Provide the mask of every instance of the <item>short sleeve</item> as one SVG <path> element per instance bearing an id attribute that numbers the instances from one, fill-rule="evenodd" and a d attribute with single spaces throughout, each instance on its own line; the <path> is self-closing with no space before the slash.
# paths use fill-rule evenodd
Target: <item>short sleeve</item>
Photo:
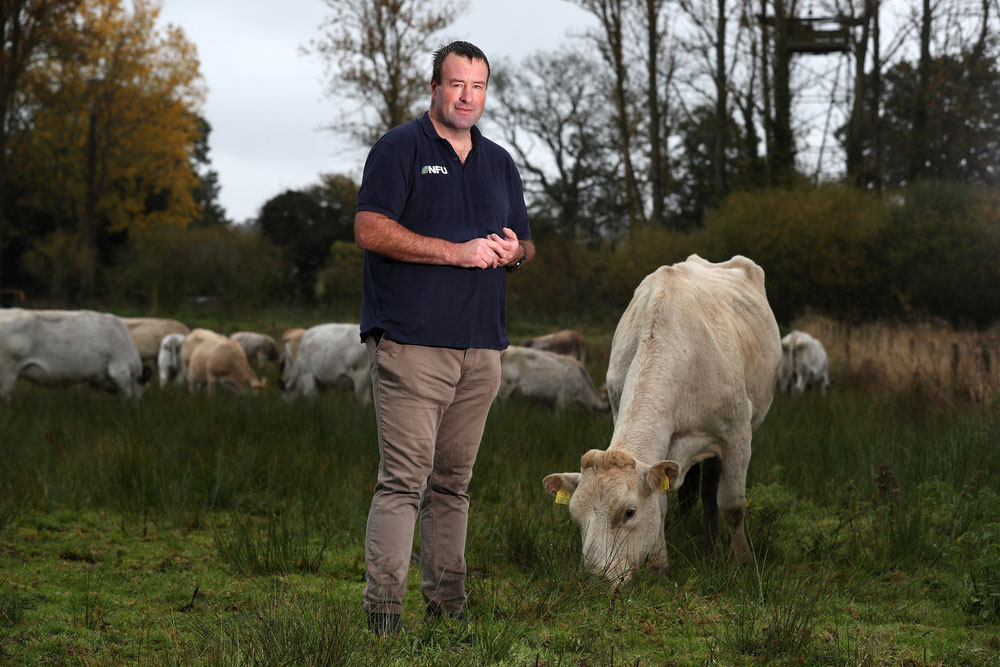
<path id="1" fill-rule="evenodd" d="M 410 156 L 411 151 L 401 150 L 389 137 L 382 137 L 371 149 L 365 163 L 362 182 L 357 198 L 356 211 L 369 211 L 385 215 L 393 220 L 399 221 L 410 190 L 410 177 L 412 160 Z"/>

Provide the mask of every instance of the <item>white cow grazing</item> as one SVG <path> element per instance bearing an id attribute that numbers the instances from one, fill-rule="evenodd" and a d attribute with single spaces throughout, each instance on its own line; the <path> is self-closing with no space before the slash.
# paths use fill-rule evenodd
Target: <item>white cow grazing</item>
<path id="1" fill-rule="evenodd" d="M 606 410 L 610 407 L 594 386 L 586 369 L 577 359 L 562 354 L 520 346 L 509 346 L 501 355 L 501 381 L 498 398 L 506 399 L 515 394 L 554 405 L 556 410 L 562 410 L 571 403 L 576 402 L 591 410 Z"/>
<path id="2" fill-rule="evenodd" d="M 668 499 L 662 491 L 680 487 L 693 464 L 716 456 L 721 470 L 716 499 L 703 496 L 709 535 L 717 531 L 719 508 L 729 525 L 735 554 L 742 559 L 750 554 L 744 531 L 745 483 L 751 448 L 751 435 L 771 406 L 780 356 L 780 333 L 766 298 L 763 269 L 741 255 L 715 265 L 693 254 L 685 262 L 659 268 L 641 282 L 614 333 L 606 384 L 615 424 L 608 450 L 589 450 L 581 459 L 581 472 L 548 475 L 543 482 L 559 503 L 568 501 L 570 514 L 581 530 L 585 566 L 613 581 L 626 581 L 644 561 L 661 570 L 669 566 L 663 526 Z"/>
<path id="3" fill-rule="evenodd" d="M 111 314 L 90 311 L 30 310 L 15 308 L 0 310 L 0 399 L 9 404 L 18 379 L 22 377 L 40 385 L 59 386 L 86 383 L 98 388 L 119 393 L 133 400 L 139 400 L 152 371 L 143 367 L 139 354 L 126 326 L 119 318 Z"/>
<path id="4" fill-rule="evenodd" d="M 230 335 L 230 339 L 236 342 L 242 349 L 248 361 L 255 361 L 258 369 L 268 362 L 278 363 L 279 359 L 279 352 L 277 344 L 272 337 L 261 333 L 246 331 L 240 331 Z"/>
<path id="5" fill-rule="evenodd" d="M 827 355 L 821 342 L 807 333 L 795 329 L 781 340 L 782 355 L 778 373 L 778 387 L 786 393 L 793 391 L 799 394 L 812 387 L 819 387 L 821 394 L 825 395 L 829 384 Z"/>
<path id="6" fill-rule="evenodd" d="M 184 383 L 184 372 L 181 357 L 181 350 L 185 335 L 178 333 L 171 333 L 162 338 L 157 358 L 157 364 L 159 371 L 159 379 L 161 388 L 172 382 L 179 384 Z"/>
<path id="7" fill-rule="evenodd" d="M 163 337 L 169 334 L 174 333 L 185 335 L 189 333 L 189 328 L 184 324 L 176 320 L 160 318 L 121 318 L 126 325 L 143 361 L 151 361 L 157 359 Z"/>
<path id="8" fill-rule="evenodd" d="M 283 385 L 286 397 L 306 396 L 313 397 L 317 394 L 318 388 L 334 386 L 353 389 L 359 402 L 366 405 L 371 403 L 371 379 L 366 349 L 360 338 L 360 328 L 358 324 L 331 323 L 312 326 L 302 336 L 293 360 L 284 370 Z"/>
<path id="9" fill-rule="evenodd" d="M 217 384 L 235 392 L 243 392 L 247 390 L 262 389 L 267 385 L 256 377 L 239 345 L 225 336 L 206 329 L 196 329 L 186 336 L 181 346 L 182 365 L 189 390 L 193 393 L 205 386 L 210 394 Z"/>

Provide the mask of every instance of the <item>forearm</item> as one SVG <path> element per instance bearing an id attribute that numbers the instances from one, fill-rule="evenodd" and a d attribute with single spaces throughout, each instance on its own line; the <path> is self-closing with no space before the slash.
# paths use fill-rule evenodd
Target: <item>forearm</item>
<path id="1" fill-rule="evenodd" d="M 386 216 L 368 211 L 359 211 L 355 218 L 355 240 L 359 247 L 399 261 L 440 265 L 457 264 L 456 244 L 439 238 L 424 236 L 415 233 Z"/>

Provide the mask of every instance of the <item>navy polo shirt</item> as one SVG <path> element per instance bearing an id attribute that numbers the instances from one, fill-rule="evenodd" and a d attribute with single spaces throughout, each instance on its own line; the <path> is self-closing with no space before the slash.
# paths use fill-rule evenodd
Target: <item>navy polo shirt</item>
<path id="1" fill-rule="evenodd" d="M 448 141 L 439 136 L 426 113 L 422 117 L 392 129 L 376 142 L 368 155 L 355 211 L 370 211 L 384 215 L 416 233 L 460 243 L 494 233 L 503 237 L 503 227 L 511 228 L 520 240 L 531 238 L 520 176 L 508 152 L 482 135 L 476 126 L 471 128 L 473 147 L 463 164 Z M 401 262 L 370 251 L 364 251 L 361 337 L 375 329 L 382 329 L 386 336 L 397 342 L 440 347 L 504 349 L 510 344 L 506 334 L 506 272 L 503 267 L 480 269 Z"/>

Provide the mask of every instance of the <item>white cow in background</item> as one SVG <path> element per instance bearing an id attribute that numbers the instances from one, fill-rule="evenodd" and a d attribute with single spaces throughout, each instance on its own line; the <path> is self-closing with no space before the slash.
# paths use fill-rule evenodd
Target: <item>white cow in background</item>
<path id="1" fill-rule="evenodd" d="M 503 352 L 501 358 L 501 382 L 497 398 L 506 399 L 515 394 L 553 405 L 556 410 L 562 410 L 571 403 L 578 403 L 592 411 L 606 410 L 610 407 L 595 387 L 585 367 L 575 358 L 554 352 L 512 345 Z"/>
<path id="2" fill-rule="evenodd" d="M 172 382 L 179 384 L 184 384 L 184 373 L 181 356 L 181 350 L 185 335 L 177 333 L 171 333 L 163 337 L 157 357 L 157 364 L 159 372 L 159 379 L 161 388 Z"/>
<path id="3" fill-rule="evenodd" d="M 720 511 L 730 529 L 735 553 L 741 560 L 751 554 L 744 530 L 746 475 L 751 453 L 751 435 L 769 410 L 775 388 L 775 378 L 781 354 L 779 331 L 765 294 L 763 269 L 741 255 L 715 265 L 693 254 L 684 262 L 659 268 L 641 282 L 615 330 L 609 361 L 607 389 L 615 425 L 608 449 L 586 451 L 581 460 L 581 471 L 548 475 L 542 483 L 561 502 L 568 502 L 571 517 L 580 526 L 585 567 L 614 581 L 626 581 L 643 562 L 662 570 L 669 566 L 663 527 L 667 505 L 666 490 L 681 487 L 691 467 L 700 462 L 711 463 L 718 479 L 704 485 L 702 497 L 705 512 L 707 545 L 713 545 Z"/>
<path id="4" fill-rule="evenodd" d="M 358 401 L 364 405 L 371 404 L 371 379 L 366 348 L 360 339 L 359 324 L 329 323 L 314 326 L 306 330 L 302 336 L 292 362 L 285 367 L 282 381 L 286 397 L 306 396 L 311 397 L 316 395 L 319 388 L 336 386 L 353 390 Z"/>
<path id="5" fill-rule="evenodd" d="M 821 342 L 809 334 L 799 330 L 793 330 L 781 340 L 782 355 L 778 373 L 778 387 L 786 393 L 794 392 L 800 394 L 809 388 L 818 387 L 822 395 L 825 395 L 829 384 L 827 354 Z"/>
<path id="6" fill-rule="evenodd" d="M 85 383 L 104 390 L 115 391 L 130 399 L 139 400 L 152 373 L 150 369 L 143 367 L 139 353 L 126 325 L 115 315 L 91 311 L 31 310 L 16 308 L 0 310 L 0 399 L 9 404 L 18 379 L 23 378 L 43 386 L 61 386 Z"/>

